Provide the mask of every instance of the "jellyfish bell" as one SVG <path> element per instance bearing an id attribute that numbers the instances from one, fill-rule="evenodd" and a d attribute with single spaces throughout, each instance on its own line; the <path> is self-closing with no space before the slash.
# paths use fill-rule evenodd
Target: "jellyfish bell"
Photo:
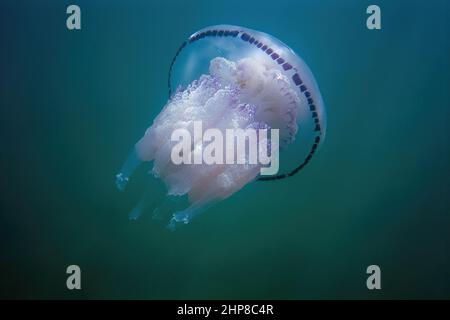
<path id="1" fill-rule="evenodd" d="M 171 197 L 187 196 L 189 204 L 187 208 L 174 212 L 169 224 L 172 229 L 177 222 L 188 223 L 191 218 L 216 202 L 224 199 L 254 180 L 277 180 L 293 176 L 307 165 L 324 140 L 326 129 L 326 116 L 323 101 L 317 84 L 309 68 L 295 52 L 279 40 L 265 33 L 241 27 L 228 25 L 218 25 L 199 30 L 182 43 L 170 64 L 168 80 L 169 100 L 140 140 L 136 143 L 131 154 L 116 177 L 116 183 L 119 189 L 123 190 L 136 167 L 143 161 L 153 161 L 152 175 L 163 180 Z M 176 142 L 171 138 L 174 131 L 181 128 L 193 133 L 194 123 L 200 121 L 205 128 L 213 128 L 224 133 L 228 129 L 276 129 L 279 134 L 277 144 L 281 151 L 277 156 L 280 168 L 276 175 L 261 175 L 263 165 L 259 163 L 213 163 L 175 164 L 170 157 Z M 183 157 L 195 157 L 206 149 L 203 143 L 203 137 L 194 134 L 189 155 L 184 152 Z M 269 155 L 275 151 L 272 139 L 258 138 L 257 145 L 266 145 Z M 145 205 L 144 198 L 132 212 L 132 217 L 137 218 Z M 226 144 L 222 152 L 230 152 Z"/>

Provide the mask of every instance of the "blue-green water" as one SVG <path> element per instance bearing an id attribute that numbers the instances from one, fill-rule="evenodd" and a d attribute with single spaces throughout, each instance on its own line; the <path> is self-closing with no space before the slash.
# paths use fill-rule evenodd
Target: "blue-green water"
<path id="1" fill-rule="evenodd" d="M 230 298 L 281 299 L 360 298 L 450 298 L 449 199 L 450 190 L 449 93 L 450 68 L 449 7 L 448 1 L 376 1 L 382 12 L 382 30 L 370 31 L 365 26 L 369 1 L 286 1 L 76 1 L 82 12 L 82 31 L 68 31 L 65 25 L 67 1 L 2 1 L 0 5 L 1 152 L 0 207 L 0 298 L 143 298 L 147 299 Z M 165 104 L 167 97 L 167 72 L 171 60 L 180 43 L 199 28 L 222 23 L 240 25 L 272 34 L 296 50 L 311 68 L 319 84 L 328 112 L 327 138 L 321 150 L 301 173 L 290 179 L 249 185 L 176 232 L 169 232 L 148 213 L 136 221 L 128 221 L 128 213 L 149 183 L 157 191 L 161 186 L 141 169 L 125 194 L 115 190 L 114 177 L 130 149 Z M 82 269 L 82 291 L 66 290 L 66 266 L 77 263 Z M 382 291 L 366 290 L 366 268 L 375 263 L 382 269 Z M 155 204 L 161 196 L 155 191 Z"/>

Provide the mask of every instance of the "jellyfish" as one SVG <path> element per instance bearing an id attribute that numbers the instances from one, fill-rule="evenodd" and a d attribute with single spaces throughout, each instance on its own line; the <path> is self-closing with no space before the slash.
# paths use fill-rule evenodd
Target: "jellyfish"
<path id="1" fill-rule="evenodd" d="M 167 188 L 167 196 L 171 203 L 180 198 L 186 199 L 185 207 L 169 210 L 168 227 L 173 230 L 179 223 L 186 224 L 194 217 L 214 204 L 227 198 L 253 181 L 274 181 L 294 176 L 307 165 L 324 141 L 326 130 L 326 115 L 323 101 L 316 80 L 307 65 L 295 52 L 282 42 L 269 34 L 242 27 L 229 25 L 216 25 L 199 30 L 181 44 L 171 62 L 168 74 L 168 101 L 151 125 L 133 147 L 131 153 L 116 176 L 116 184 L 119 190 L 124 190 L 133 173 L 142 162 L 154 162 L 150 174 L 162 180 Z M 214 128 L 220 132 L 233 128 L 238 129 L 278 130 L 276 146 L 282 151 L 277 155 L 278 169 L 276 174 L 261 175 L 264 164 L 249 162 L 248 155 L 244 155 L 244 161 L 239 163 L 174 163 L 172 155 L 176 142 L 171 138 L 175 130 L 182 128 L 193 134 L 194 138 L 187 143 L 192 147 L 187 151 L 183 149 L 179 155 L 186 159 L 191 159 L 208 148 L 201 137 L 193 133 L 196 122 L 201 122 L 203 128 Z M 272 135 L 245 140 L 250 144 L 258 143 L 269 154 L 275 154 Z M 151 189 L 130 213 L 130 219 L 136 219 L 145 208 L 152 193 Z M 156 211 L 164 207 L 171 207 L 163 204 Z"/>

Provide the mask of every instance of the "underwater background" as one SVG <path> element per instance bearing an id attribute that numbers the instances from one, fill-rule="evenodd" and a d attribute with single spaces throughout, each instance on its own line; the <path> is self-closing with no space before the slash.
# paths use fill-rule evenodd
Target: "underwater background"
<path id="1" fill-rule="evenodd" d="M 450 2 L 444 0 L 422 1 L 337 1 L 333 0 L 225 1 L 81 1 L 10 1 L 0 1 L 0 137 L 1 141 L 0 216 L 0 298 L 249 299 L 333 299 L 450 298 L 450 143 L 449 139 L 450 101 Z M 167 101 L 167 73 L 172 58 L 182 41 L 200 28 L 221 23 L 239 25 L 269 33 L 289 45 L 308 63 L 318 83 L 328 112 L 327 137 L 320 151 L 306 168 L 294 177 L 275 182 L 254 182 L 173 233 L 166 229 L 163 222 L 152 219 L 151 209 L 139 219 L 131 222 L 127 216 L 148 185 L 154 189 L 154 206 L 163 199 L 162 183 L 146 174 L 149 166 L 140 168 L 124 194 L 115 189 L 115 175 L 132 147 Z M 66 7 L 72 3 L 81 6 L 82 31 L 69 31 L 66 27 Z M 66 289 L 66 268 L 73 263 L 82 269 L 82 291 Z M 366 29 L 366 7 L 374 3 L 381 7 L 382 30 Z M 366 267 L 373 264 L 381 267 L 382 290 L 366 289 Z"/>

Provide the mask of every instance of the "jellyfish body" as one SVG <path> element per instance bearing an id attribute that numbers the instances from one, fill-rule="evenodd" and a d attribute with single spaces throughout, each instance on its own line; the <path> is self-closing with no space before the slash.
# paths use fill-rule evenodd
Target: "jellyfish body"
<path id="1" fill-rule="evenodd" d="M 321 94 L 312 73 L 302 59 L 283 43 L 270 35 L 238 26 L 220 25 L 206 28 L 194 33 L 179 48 L 170 66 L 168 83 L 169 89 L 169 100 L 142 137 L 135 145 L 131 154 L 116 177 L 116 183 L 119 189 L 123 190 L 136 167 L 143 161 L 153 161 L 152 175 L 163 180 L 171 197 L 188 196 L 189 206 L 172 214 L 169 225 L 172 229 L 177 222 L 188 223 L 191 218 L 216 202 L 224 199 L 254 180 L 276 180 L 293 176 L 309 162 L 324 140 L 326 127 L 326 116 Z M 261 176 L 262 163 L 248 163 L 248 155 L 244 155 L 244 161 L 238 164 L 210 163 L 175 164 L 171 156 L 177 142 L 171 139 L 173 132 L 181 127 L 193 134 L 191 154 L 183 153 L 183 157 L 195 158 L 209 147 L 204 142 L 206 137 L 195 135 L 195 125 L 199 121 L 204 129 L 211 128 L 223 133 L 228 129 L 278 129 L 279 145 L 282 151 L 279 156 L 280 173 L 270 176 Z M 265 146 L 269 154 L 274 150 L 272 137 L 267 136 L 256 139 L 259 146 Z M 144 206 L 142 201 L 132 212 L 131 217 L 136 219 Z M 229 152 L 227 144 L 223 152 Z"/>

